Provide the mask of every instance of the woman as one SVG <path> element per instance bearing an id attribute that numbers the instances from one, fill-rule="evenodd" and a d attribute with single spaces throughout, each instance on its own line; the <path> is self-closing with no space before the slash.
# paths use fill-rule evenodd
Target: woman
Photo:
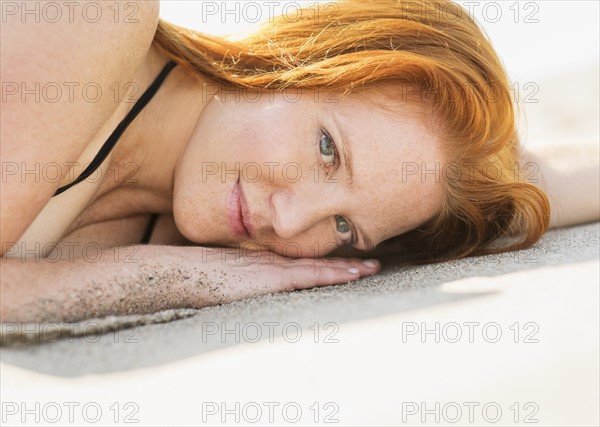
<path id="1" fill-rule="evenodd" d="M 158 2 L 139 2 L 129 15 L 116 13 L 124 4 L 95 3 L 93 26 L 85 1 L 69 20 L 36 20 L 14 8 L 4 12 L 2 74 L 2 296 L 0 305 L 2 321 L 69 321 L 112 314 L 140 313 L 178 307 L 200 307 L 262 294 L 345 282 L 378 272 L 379 262 L 354 258 L 321 258 L 333 251 L 362 257 L 377 248 L 393 247 L 406 260 L 425 262 L 525 248 L 536 242 L 549 227 L 598 219 L 597 206 L 592 202 L 559 216 L 544 192 L 554 179 L 543 158 L 519 149 L 508 79 L 488 40 L 464 10 L 447 1 L 348 0 L 328 14 L 303 13 L 299 19 L 279 18 L 242 42 L 207 37 L 158 19 Z M 566 191 L 553 188 L 554 200 Z"/>

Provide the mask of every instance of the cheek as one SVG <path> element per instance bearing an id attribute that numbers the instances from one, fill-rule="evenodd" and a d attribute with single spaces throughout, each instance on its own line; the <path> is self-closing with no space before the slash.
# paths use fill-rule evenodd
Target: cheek
<path id="1" fill-rule="evenodd" d="M 330 253 L 336 249 L 338 245 L 337 241 L 333 240 L 333 234 L 324 221 L 289 240 L 283 240 L 277 239 L 273 245 L 273 251 L 281 255 L 293 258 L 317 258 L 322 257 Z"/>
<path id="2" fill-rule="evenodd" d="M 279 96 L 264 95 L 255 102 L 242 101 L 238 102 L 222 102 L 215 98 L 207 106 L 200 117 L 192 138 L 199 140 L 204 150 L 200 151 L 194 150 L 193 155 L 202 155 L 234 162 L 242 162 L 292 161 L 299 153 L 293 151 L 316 138 L 312 119 L 311 106 L 301 102 L 289 102 Z"/>
<path id="3" fill-rule="evenodd" d="M 306 140 L 310 127 L 310 118 L 305 105 L 300 102 L 294 103 L 285 101 L 280 99 L 270 100 L 265 96 L 265 100 L 255 103 L 238 104 L 228 110 L 224 109 L 222 113 L 221 126 L 226 129 L 232 143 L 237 145 L 249 154 L 260 153 L 266 161 L 271 158 L 281 157 Z"/>
<path id="4" fill-rule="evenodd" d="M 282 120 L 278 117 L 271 119 L 267 116 L 245 124 L 239 128 L 231 131 L 233 137 L 232 144 L 235 148 L 241 164 L 250 162 L 259 163 L 264 167 L 269 163 L 284 163 L 298 161 L 302 155 L 302 143 L 306 139 L 301 129 L 291 120 Z"/>

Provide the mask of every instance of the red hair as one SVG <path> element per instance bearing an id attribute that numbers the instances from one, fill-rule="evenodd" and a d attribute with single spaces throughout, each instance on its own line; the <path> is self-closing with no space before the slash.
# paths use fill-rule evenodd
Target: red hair
<path id="1" fill-rule="evenodd" d="M 439 261 L 473 255 L 495 253 L 526 248 L 537 242 L 549 226 L 550 209 L 547 197 L 539 188 L 524 180 L 525 174 L 518 160 L 519 141 L 516 126 L 516 113 L 511 95 L 509 79 L 489 40 L 464 8 L 450 1 L 347 0 L 334 3 L 337 9 L 328 16 L 318 16 L 308 9 L 296 20 L 278 18 L 262 26 L 259 31 L 238 42 L 210 36 L 160 21 L 154 41 L 176 62 L 223 85 L 255 90 L 316 89 L 340 90 L 344 93 L 365 89 L 380 82 L 392 83 L 401 90 L 402 102 L 409 102 L 424 111 L 443 145 L 448 164 L 441 167 L 445 190 L 444 204 L 438 214 L 414 230 L 393 239 L 400 243 L 405 259 L 418 262 Z M 511 235 L 511 241 L 498 244 L 497 238 Z"/>

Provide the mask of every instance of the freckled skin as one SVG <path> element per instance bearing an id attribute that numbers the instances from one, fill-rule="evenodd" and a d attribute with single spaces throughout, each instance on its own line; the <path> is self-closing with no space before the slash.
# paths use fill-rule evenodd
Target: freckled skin
<path id="1" fill-rule="evenodd" d="M 187 239 L 200 244 L 259 247 L 287 256 L 316 257 L 330 252 L 343 241 L 336 229 L 336 216 L 341 216 L 364 231 L 374 244 L 413 229 L 434 215 L 442 205 L 442 183 L 432 173 L 423 180 L 420 173 L 402 178 L 402 163 L 426 164 L 430 170 L 437 163 L 443 165 L 440 142 L 405 105 L 394 102 L 393 112 L 380 108 L 378 103 L 387 105 L 382 89 L 371 89 L 364 92 L 347 96 L 315 97 L 314 92 L 304 92 L 294 98 L 280 94 L 237 96 L 216 94 L 206 105 L 178 162 L 175 172 L 173 209 L 177 227 Z M 241 188 L 248 205 L 248 213 L 256 239 L 236 236 L 230 230 L 227 221 L 228 201 L 236 180 L 236 170 L 239 171 Z M 335 144 L 341 166 L 331 179 L 325 178 L 332 169 L 320 149 L 321 129 L 326 130 Z M 342 132 L 349 144 L 354 171 L 353 186 L 349 185 L 342 152 Z M 355 246 L 364 250 L 364 243 L 360 238 Z"/>
<path id="2" fill-rule="evenodd" d="M 361 229 L 376 244 L 388 238 L 406 232 L 430 218 L 441 206 L 442 184 L 434 179 L 422 181 L 419 174 L 402 179 L 402 163 L 443 163 L 441 142 L 424 127 L 413 112 L 395 102 L 391 106 L 381 92 L 369 90 L 346 97 L 320 96 L 305 92 L 293 98 L 281 93 L 248 100 L 214 96 L 203 99 L 202 81 L 177 67 L 130 132 L 117 146 L 110 161 L 116 164 L 134 164 L 139 166 L 135 184 L 104 181 L 103 196 L 114 195 L 111 203 L 129 208 L 134 212 L 173 214 L 178 233 L 199 246 L 162 242 L 138 248 L 139 263 L 116 262 L 108 252 L 95 264 L 82 259 L 22 264 L 15 258 L 3 265 L 3 296 L 0 314 L 17 322 L 42 321 L 72 321 L 103 316 L 147 313 L 174 308 L 198 308 L 266 294 L 339 284 L 377 273 L 379 266 L 368 266 L 358 259 L 317 260 L 345 241 L 349 230 Z M 246 216 L 253 227 L 253 239 L 233 235 L 227 220 L 228 204 L 238 173 L 255 166 L 255 174 L 239 174 L 241 191 L 247 204 Z M 220 247 L 240 245 L 249 249 L 265 249 L 258 260 L 247 254 L 226 255 Z M 342 147 L 342 132 L 346 137 L 354 170 L 352 187 L 345 164 L 349 161 Z M 164 66 L 165 59 L 151 54 L 147 66 L 151 77 Z M 358 234 L 357 248 L 365 249 L 364 237 Z M 216 165 L 217 173 L 207 174 L 207 164 Z M 376 104 L 391 107 L 392 113 Z M 332 162 L 336 151 L 338 166 Z M 19 284 L 30 283 L 25 290 Z M 110 214 L 127 215 L 126 211 Z"/>

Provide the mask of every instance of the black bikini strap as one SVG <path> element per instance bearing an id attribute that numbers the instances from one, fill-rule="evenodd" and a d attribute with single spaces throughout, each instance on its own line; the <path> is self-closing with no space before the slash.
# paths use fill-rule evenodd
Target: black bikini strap
<path id="1" fill-rule="evenodd" d="M 104 144 L 91 163 L 86 168 L 76 180 L 60 188 L 55 192 L 54 196 L 59 195 L 73 186 L 81 182 L 87 178 L 101 165 L 122 135 L 130 124 L 137 116 L 154 96 L 170 72 L 177 64 L 171 60 L 163 69 L 156 79 L 135 104 L 132 109 L 127 115 L 119 124 Z"/>
<path id="2" fill-rule="evenodd" d="M 154 228 L 159 217 L 159 215 L 157 214 L 152 214 L 152 215 L 149 222 L 142 239 L 141 244 L 149 244 L 152 235 L 154 230 Z"/>

